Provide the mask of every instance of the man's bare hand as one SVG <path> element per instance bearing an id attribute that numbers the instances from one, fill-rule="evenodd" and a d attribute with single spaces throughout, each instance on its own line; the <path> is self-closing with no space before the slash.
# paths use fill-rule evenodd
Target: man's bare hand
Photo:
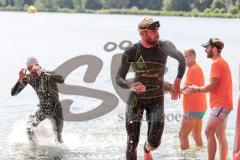
<path id="1" fill-rule="evenodd" d="M 181 79 L 177 78 L 176 78 L 173 84 L 173 87 L 171 91 L 170 90 L 172 100 L 176 100 L 180 98 L 180 87 Z"/>
<path id="2" fill-rule="evenodd" d="M 24 77 L 25 79 L 27 70 L 25 69 L 21 69 L 19 73 L 19 77 L 18 81 L 20 81 L 20 83 L 23 79 Z"/>
<path id="3" fill-rule="evenodd" d="M 138 94 L 140 94 L 146 91 L 146 87 L 140 82 L 136 82 L 134 83 L 133 83 L 129 86 L 130 90 L 131 90 L 137 93 Z"/>

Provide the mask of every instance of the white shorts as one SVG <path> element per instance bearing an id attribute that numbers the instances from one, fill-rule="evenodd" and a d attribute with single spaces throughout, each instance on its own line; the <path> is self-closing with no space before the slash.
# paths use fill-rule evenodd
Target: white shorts
<path id="1" fill-rule="evenodd" d="M 213 107 L 211 111 L 211 114 L 209 115 L 214 116 L 218 118 L 223 121 L 225 121 L 226 120 L 228 116 L 231 111 L 232 110 L 222 107 Z"/>

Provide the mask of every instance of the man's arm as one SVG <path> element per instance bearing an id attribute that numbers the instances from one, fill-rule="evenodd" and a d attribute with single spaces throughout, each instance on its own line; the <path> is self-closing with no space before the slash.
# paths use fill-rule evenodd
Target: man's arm
<path id="1" fill-rule="evenodd" d="M 26 71 L 25 69 L 21 69 L 19 73 L 19 78 L 17 82 L 11 90 L 11 95 L 14 96 L 20 93 L 25 87 L 29 82 L 29 78 L 30 77 L 26 76 Z"/>
<path id="2" fill-rule="evenodd" d="M 60 83 L 64 83 L 64 79 L 63 76 L 60 75 L 55 73 L 56 72 L 53 72 L 50 77 L 51 77 L 51 80 L 52 78 L 55 82 Z"/>
<path id="3" fill-rule="evenodd" d="M 163 90 L 166 91 L 171 91 L 173 87 L 174 86 L 170 83 L 166 81 L 164 81 L 163 84 Z"/>
<path id="4" fill-rule="evenodd" d="M 126 80 L 126 76 L 128 72 L 130 67 L 130 63 L 128 61 L 128 57 L 125 53 L 122 57 L 121 63 L 118 71 L 116 77 L 116 83 L 121 87 L 127 89 L 132 88 L 130 87 L 131 83 Z"/>
<path id="5" fill-rule="evenodd" d="M 217 87 L 220 80 L 219 78 L 211 78 L 211 80 L 209 84 L 205 86 L 201 87 L 195 86 L 190 86 L 184 91 L 182 92 L 187 95 L 193 93 L 209 92 Z"/>
<path id="6" fill-rule="evenodd" d="M 178 50 L 177 49 L 172 42 L 168 41 L 167 40 L 166 45 L 167 54 L 171 57 L 177 60 L 178 62 L 178 68 L 177 79 L 178 77 L 180 81 L 181 80 L 185 72 L 186 66 L 185 59 L 182 53 Z"/>
<path id="7" fill-rule="evenodd" d="M 166 51 L 169 56 L 177 60 L 178 62 L 178 71 L 176 79 L 175 79 L 173 84 L 172 99 L 175 100 L 178 98 L 180 98 L 180 86 L 181 80 L 185 72 L 186 66 L 185 59 L 182 53 L 179 51 L 177 49 L 173 44 L 172 42 L 168 41 L 166 41 Z"/>

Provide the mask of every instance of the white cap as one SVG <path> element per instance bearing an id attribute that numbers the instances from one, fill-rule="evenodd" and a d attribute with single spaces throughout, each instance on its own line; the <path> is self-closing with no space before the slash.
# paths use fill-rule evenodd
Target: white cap
<path id="1" fill-rule="evenodd" d="M 27 59 L 26 65 L 28 66 L 30 64 L 39 64 L 37 59 L 35 57 L 31 57 Z"/>

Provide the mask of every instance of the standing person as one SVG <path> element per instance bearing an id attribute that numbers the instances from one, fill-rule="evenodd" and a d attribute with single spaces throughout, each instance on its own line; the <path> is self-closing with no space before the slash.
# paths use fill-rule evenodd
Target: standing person
<path id="1" fill-rule="evenodd" d="M 30 141 L 34 142 L 34 137 L 33 128 L 37 127 L 39 124 L 41 122 L 47 118 L 52 122 L 53 129 L 56 134 L 56 141 L 60 143 L 64 142 L 62 141 L 63 118 L 62 107 L 59 99 L 59 95 L 58 90 L 57 83 L 63 83 L 64 81 L 63 77 L 52 72 L 48 72 L 43 70 L 39 64 L 37 58 L 32 57 L 27 60 L 26 66 L 30 74 L 26 74 L 27 70 L 22 68 L 19 73 L 19 78 L 17 82 L 11 91 L 11 95 L 14 96 L 21 92 L 27 84 L 31 85 L 35 91 L 39 99 L 39 104 L 37 105 L 37 109 L 35 113 L 29 117 L 29 121 L 27 123 L 27 134 Z"/>
<path id="2" fill-rule="evenodd" d="M 202 45 L 205 49 L 208 58 L 212 58 L 213 62 L 211 66 L 210 82 L 208 85 L 201 87 L 191 86 L 185 90 L 185 94 L 205 92 L 210 92 L 210 102 L 211 112 L 210 117 L 207 124 L 205 133 L 207 138 L 208 146 L 208 160 L 214 160 L 216 152 L 217 146 L 215 135 L 219 143 L 220 160 L 227 160 L 228 145 L 226 135 L 227 119 L 229 114 L 233 108 L 232 95 L 232 78 L 230 69 L 228 64 L 221 55 L 222 50 L 224 47 L 224 43 L 218 38 L 211 38 L 208 42 Z"/>
<path id="3" fill-rule="evenodd" d="M 197 94 L 185 95 L 183 97 L 183 110 L 184 112 L 180 130 L 179 134 L 180 142 L 180 146 L 182 150 L 188 149 L 190 147 L 188 137 L 191 132 L 194 140 L 197 146 L 203 146 L 202 135 L 201 137 L 202 127 L 202 119 L 206 111 L 207 106 L 205 93 L 195 93 Z M 186 62 L 188 68 L 185 81 L 184 83 L 184 87 L 190 86 L 193 85 L 200 87 L 204 86 L 204 77 L 203 72 L 201 68 L 196 62 L 196 53 L 194 49 L 189 49 L 184 52 L 184 54 Z"/>
<path id="4" fill-rule="evenodd" d="M 160 26 L 159 22 L 149 17 L 145 17 L 138 25 L 138 30 L 140 34 L 141 40 L 140 42 L 135 44 L 127 50 L 124 53 L 121 64 L 116 77 L 116 83 L 123 88 L 131 90 L 131 93 L 127 104 L 126 119 L 127 141 L 126 160 L 137 160 L 137 148 L 139 140 L 141 121 L 144 110 L 146 110 L 146 115 L 148 123 L 147 141 L 144 145 L 144 160 L 152 160 L 151 151 L 155 150 L 160 144 L 164 126 L 164 103 L 163 88 L 164 72 L 166 71 L 165 66 L 167 61 L 167 57 L 169 56 L 177 60 L 179 64 L 178 68 L 178 72 L 172 88 L 172 99 L 176 99 L 180 97 L 180 83 L 185 71 L 185 61 L 184 57 L 180 51 L 176 49 L 172 42 L 168 41 L 159 40 L 159 35 L 158 31 Z M 134 82 L 127 81 L 126 76 L 129 70 L 130 64 L 136 74 Z"/>

